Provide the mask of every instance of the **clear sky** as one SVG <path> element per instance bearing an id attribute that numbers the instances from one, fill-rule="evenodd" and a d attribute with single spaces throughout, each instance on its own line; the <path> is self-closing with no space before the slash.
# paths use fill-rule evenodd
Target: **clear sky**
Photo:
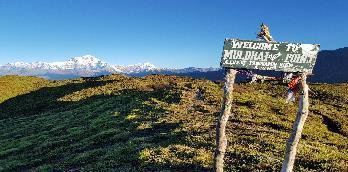
<path id="1" fill-rule="evenodd" d="M 94 55 L 111 64 L 131 64 L 143 62 L 149 62 L 161 67 L 186 67 L 190 66 L 201 67 L 218 67 L 223 44 L 224 38 L 256 39 L 256 34 L 259 30 L 260 23 L 264 22 L 269 25 L 273 36 L 277 41 L 307 43 L 320 43 L 322 49 L 335 49 L 348 46 L 348 0 L 264 0 L 260 1 L 250 0 L 130 0 L 0 0 L 0 64 L 18 61 L 32 62 L 37 61 L 63 61 L 75 56 L 90 54 Z"/>

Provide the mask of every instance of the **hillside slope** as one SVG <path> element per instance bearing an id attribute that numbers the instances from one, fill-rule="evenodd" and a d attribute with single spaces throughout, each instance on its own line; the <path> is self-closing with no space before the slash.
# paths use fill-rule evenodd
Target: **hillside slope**
<path id="1" fill-rule="evenodd" d="M 195 80 L 190 78 L 173 76 L 153 75 L 142 78 L 128 77 L 120 75 L 112 75 L 96 78 L 82 78 L 74 80 L 51 81 L 30 77 L 7 76 L 0 78 L 0 171 L 40 170 L 89 171 L 112 169 L 116 171 L 160 171 L 164 170 L 185 171 L 209 171 L 212 166 L 212 159 L 215 143 L 215 123 L 219 114 L 222 95 L 222 83 L 216 83 L 206 80 Z M 285 86 L 274 83 L 269 84 L 242 84 L 236 85 L 234 97 L 233 115 L 228 123 L 227 129 L 229 142 L 226 158 L 226 171 L 279 171 L 284 154 L 285 146 L 296 112 L 297 104 L 285 104 L 283 97 L 286 90 Z M 319 85 L 309 85 L 313 92 L 310 96 L 310 113 L 305 125 L 295 164 L 295 171 L 344 171 L 348 169 L 348 84 L 332 85 L 327 84 Z"/>

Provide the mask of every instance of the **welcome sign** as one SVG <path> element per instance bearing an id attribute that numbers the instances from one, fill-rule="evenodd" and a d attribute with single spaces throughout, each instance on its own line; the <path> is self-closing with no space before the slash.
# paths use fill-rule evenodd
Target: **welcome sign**
<path id="1" fill-rule="evenodd" d="M 222 57 L 221 60 L 221 67 L 240 69 L 250 69 L 267 70 L 271 70 L 289 72 L 303 72 L 312 73 L 312 71 L 316 61 L 320 46 L 317 44 L 308 44 L 272 42 L 257 41 L 249 40 L 229 39 L 225 39 Z"/>

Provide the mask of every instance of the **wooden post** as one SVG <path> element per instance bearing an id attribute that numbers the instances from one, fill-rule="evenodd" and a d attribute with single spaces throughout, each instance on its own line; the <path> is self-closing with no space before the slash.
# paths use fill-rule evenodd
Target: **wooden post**
<path id="1" fill-rule="evenodd" d="M 219 172 L 223 172 L 224 162 L 224 158 L 226 150 L 227 144 L 227 140 L 225 131 L 226 129 L 226 124 L 231 113 L 232 102 L 233 96 L 232 94 L 233 90 L 233 86 L 234 84 L 237 71 L 233 69 L 225 68 L 225 77 L 224 94 L 222 108 L 221 113 L 218 120 L 216 128 L 216 148 L 214 156 L 214 171 Z"/>
<path id="2" fill-rule="evenodd" d="M 301 89 L 301 93 L 299 103 L 299 108 L 298 110 L 296 119 L 294 125 L 293 123 L 293 127 L 291 135 L 287 143 L 286 150 L 285 158 L 283 162 L 281 172 L 292 172 L 295 160 L 296 150 L 297 152 L 297 146 L 301 137 L 301 135 L 305 121 L 308 115 L 309 102 L 308 97 L 308 90 L 309 90 L 308 86 L 306 82 L 306 73 L 303 73 L 301 77 L 301 83 L 300 85 Z"/>

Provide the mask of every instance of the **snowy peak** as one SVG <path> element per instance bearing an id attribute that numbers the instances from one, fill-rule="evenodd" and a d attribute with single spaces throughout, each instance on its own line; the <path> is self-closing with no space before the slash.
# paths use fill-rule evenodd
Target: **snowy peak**
<path id="1" fill-rule="evenodd" d="M 22 68 L 35 69 L 39 68 L 43 69 L 47 69 L 51 66 L 50 65 L 49 63 L 41 62 L 26 63 L 24 62 L 17 62 L 13 63 L 9 63 L 5 65 L 2 65 L 6 67 L 17 68 Z"/>
<path id="2" fill-rule="evenodd" d="M 158 68 L 152 64 L 147 62 L 145 63 L 139 63 L 132 65 L 125 66 L 121 65 L 115 65 L 114 68 L 118 70 L 123 71 L 123 73 L 136 73 L 150 71 L 156 70 L 160 70 L 160 68 Z"/>
<path id="3" fill-rule="evenodd" d="M 71 58 L 70 60 L 81 61 L 100 61 L 100 59 L 92 55 L 83 55 L 85 56 L 80 56 Z"/>
<path id="4" fill-rule="evenodd" d="M 49 70 L 62 70 L 83 69 L 99 69 L 104 68 L 109 66 L 108 64 L 95 57 L 91 55 L 87 55 L 79 57 L 74 57 L 64 62 L 53 62 L 49 63 L 45 62 L 35 62 L 29 63 L 21 62 L 9 63 L 3 66 L 7 67 L 16 68 L 34 69 Z"/>
<path id="5" fill-rule="evenodd" d="M 83 55 L 85 56 L 78 57 L 74 57 L 67 61 L 67 63 L 71 63 L 76 64 L 90 66 L 95 66 L 99 64 L 106 63 L 104 62 L 103 62 L 99 59 L 91 55 Z"/>
<path id="6" fill-rule="evenodd" d="M 63 68 L 68 69 L 99 69 L 107 67 L 109 67 L 110 66 L 106 63 L 95 57 L 91 55 L 83 55 L 85 56 L 75 57 L 71 58 L 71 59 L 64 63 L 60 63 L 58 62 L 54 63 L 58 65 L 60 64 Z"/>
<path id="7" fill-rule="evenodd" d="M 148 62 L 144 63 L 140 64 L 142 63 L 135 64 L 139 66 L 137 67 L 141 67 L 139 68 L 150 70 L 148 69 L 152 70 L 150 69 L 156 69 L 158 68 L 154 65 Z"/>
<path id="8" fill-rule="evenodd" d="M 9 63 L 5 65 L 0 66 L 0 68 L 4 68 L 14 70 L 20 70 L 24 69 L 29 70 L 44 70 L 49 72 L 56 71 L 67 71 L 65 70 L 74 71 L 90 71 L 99 72 L 122 73 L 135 73 L 155 70 L 159 69 L 152 64 L 147 62 L 145 63 L 140 63 L 132 65 L 125 66 L 121 65 L 111 65 L 105 62 L 94 56 L 90 55 L 85 55 L 83 56 L 79 56 L 71 58 L 67 61 L 59 62 L 53 62 L 49 63 L 45 62 L 35 62 L 29 63 L 21 62 Z"/>

